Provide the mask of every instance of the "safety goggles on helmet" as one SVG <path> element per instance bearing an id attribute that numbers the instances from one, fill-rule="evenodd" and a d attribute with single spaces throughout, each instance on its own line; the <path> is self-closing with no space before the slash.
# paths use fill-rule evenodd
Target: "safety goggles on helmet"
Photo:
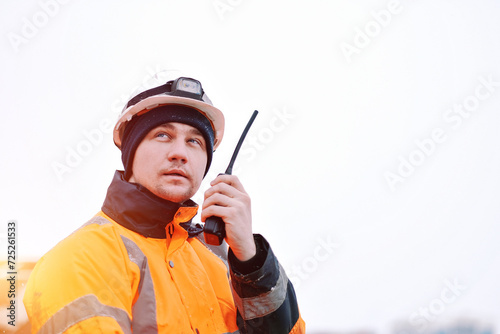
<path id="1" fill-rule="evenodd" d="M 114 130 L 113 136 L 115 144 L 120 148 L 123 134 L 126 124 L 135 116 L 141 115 L 157 107 L 165 105 L 182 105 L 190 107 L 202 113 L 210 122 L 214 131 L 215 138 L 214 143 L 214 152 L 222 140 L 224 129 L 224 117 L 221 111 L 213 106 L 210 100 L 203 90 L 201 83 L 195 79 L 184 77 L 180 77 L 163 85 L 147 90 L 133 97 L 127 104 L 119 118 Z"/>

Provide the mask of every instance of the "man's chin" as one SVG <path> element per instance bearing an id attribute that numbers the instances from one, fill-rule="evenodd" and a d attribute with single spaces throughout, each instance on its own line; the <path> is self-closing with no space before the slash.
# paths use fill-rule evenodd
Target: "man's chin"
<path id="1" fill-rule="evenodd" d="M 170 186 L 169 185 L 168 190 L 161 187 L 154 192 L 155 195 L 165 200 L 176 203 L 182 203 L 189 199 L 194 195 L 189 189 L 185 189 L 184 187 L 178 187 L 181 189 L 171 189 L 176 187 Z"/>

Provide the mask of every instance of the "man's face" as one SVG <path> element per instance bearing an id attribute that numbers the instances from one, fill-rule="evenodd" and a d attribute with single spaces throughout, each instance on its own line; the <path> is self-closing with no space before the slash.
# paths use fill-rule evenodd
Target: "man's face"
<path id="1" fill-rule="evenodd" d="M 132 168 L 132 175 L 128 181 L 140 184 L 159 197 L 173 202 L 180 203 L 192 197 L 198 189 L 203 178 L 207 162 L 206 144 L 203 135 L 194 127 L 181 123 L 172 122 L 156 127 L 148 133 L 139 145 L 135 153 Z"/>

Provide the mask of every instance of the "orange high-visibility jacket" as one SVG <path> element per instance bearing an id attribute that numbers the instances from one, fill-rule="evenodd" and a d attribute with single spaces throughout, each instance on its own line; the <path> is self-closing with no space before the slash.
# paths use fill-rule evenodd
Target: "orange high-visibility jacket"
<path id="1" fill-rule="evenodd" d="M 224 260 L 217 256 L 196 236 L 192 236 L 182 225 L 196 215 L 197 205 L 177 206 L 170 217 L 160 200 L 155 203 L 148 202 L 152 195 L 143 188 L 124 181 L 121 173 L 117 172 L 110 188 L 102 211 L 79 229 L 62 241 L 40 259 L 30 277 L 25 294 L 24 302 L 34 333 L 261 333 L 305 333 L 305 325 L 300 317 L 293 288 L 264 238 L 255 235 L 256 244 L 262 260 L 254 263 L 249 273 L 239 270 L 241 263 L 229 252 L 229 272 Z M 160 214 L 172 218 L 158 235 L 159 227 L 145 222 L 134 226 L 144 215 L 155 217 L 155 209 Z M 127 203 L 131 211 L 117 209 Z M 136 210 L 150 208 L 150 213 Z"/>

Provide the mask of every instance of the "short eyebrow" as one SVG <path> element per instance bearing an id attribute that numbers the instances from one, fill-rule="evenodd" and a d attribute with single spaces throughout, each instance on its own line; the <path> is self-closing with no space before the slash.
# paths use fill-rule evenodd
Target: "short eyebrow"
<path id="1" fill-rule="evenodd" d="M 202 133 L 196 128 L 191 128 L 193 129 L 190 129 L 189 133 L 193 135 L 197 135 L 202 137 L 204 138 Z"/>
<path id="2" fill-rule="evenodd" d="M 202 133 L 196 128 L 191 126 L 189 129 L 188 134 L 201 136 L 202 137 L 204 138 Z M 168 123 L 164 123 L 156 127 L 157 128 L 162 128 L 160 127 L 166 128 L 170 130 L 176 130 L 176 129 L 172 124 Z"/>
<path id="3" fill-rule="evenodd" d="M 174 126 L 169 123 L 165 123 L 160 125 L 159 125 L 155 128 L 165 128 L 172 129 L 173 131 L 174 127 Z"/>

